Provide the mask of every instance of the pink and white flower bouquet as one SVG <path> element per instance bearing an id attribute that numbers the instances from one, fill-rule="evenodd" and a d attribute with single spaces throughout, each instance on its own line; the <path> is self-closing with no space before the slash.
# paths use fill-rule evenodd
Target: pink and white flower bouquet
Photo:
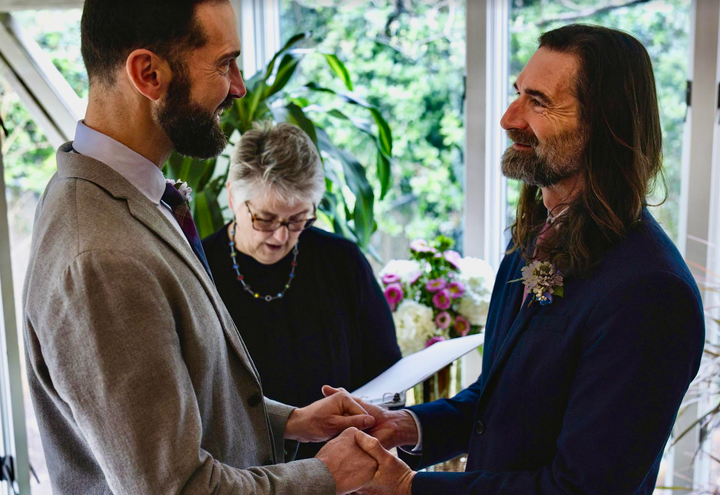
<path id="1" fill-rule="evenodd" d="M 481 259 L 468 257 L 464 258 L 457 252 L 451 249 L 453 245 L 452 239 L 441 236 L 434 241 L 416 240 L 410 244 L 410 260 L 391 260 L 379 274 L 386 299 L 392 310 L 399 344 L 404 357 L 439 341 L 479 333 L 485 325 L 495 275 L 491 266 Z"/>

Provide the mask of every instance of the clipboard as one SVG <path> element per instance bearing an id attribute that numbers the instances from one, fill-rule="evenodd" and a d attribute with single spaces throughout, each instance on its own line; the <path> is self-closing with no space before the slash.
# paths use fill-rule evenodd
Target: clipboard
<path id="1" fill-rule="evenodd" d="M 380 375 L 351 393 L 366 402 L 393 409 L 404 407 L 405 399 L 405 392 L 462 356 L 476 349 L 484 343 L 484 334 L 478 334 L 439 342 L 421 351 L 415 353 L 402 359 Z"/>

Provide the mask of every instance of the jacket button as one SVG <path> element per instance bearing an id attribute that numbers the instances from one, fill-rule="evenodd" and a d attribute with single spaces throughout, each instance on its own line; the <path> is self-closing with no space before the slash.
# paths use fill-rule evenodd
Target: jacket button
<path id="1" fill-rule="evenodd" d="M 250 395 L 247 401 L 249 406 L 255 408 L 253 407 L 257 407 L 262 401 L 262 397 L 261 394 L 257 393 L 252 393 L 254 394 Z"/>
<path id="2" fill-rule="evenodd" d="M 478 435 L 482 435 L 485 431 L 485 425 L 483 421 L 482 420 L 478 420 L 476 423 L 475 430 Z"/>

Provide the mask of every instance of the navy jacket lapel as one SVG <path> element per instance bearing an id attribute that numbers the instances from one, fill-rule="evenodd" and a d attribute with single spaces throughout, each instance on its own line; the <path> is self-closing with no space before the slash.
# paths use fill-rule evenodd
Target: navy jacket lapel
<path id="1" fill-rule="evenodd" d="M 514 267 L 507 271 L 509 275 L 503 290 L 503 298 L 506 302 L 503 306 L 503 311 L 497 322 L 489 348 L 486 348 L 485 356 L 489 361 L 483 371 L 484 376 L 482 389 L 480 393 L 481 397 L 488 383 L 498 372 L 511 353 L 519 337 L 527 327 L 531 318 L 535 315 L 540 306 L 537 302 L 529 306 L 529 300 L 522 302 L 524 291 L 524 287 L 521 281 L 509 283 L 509 281 L 518 279 L 522 277 L 521 269 L 525 266 L 524 259 L 515 253 Z"/>

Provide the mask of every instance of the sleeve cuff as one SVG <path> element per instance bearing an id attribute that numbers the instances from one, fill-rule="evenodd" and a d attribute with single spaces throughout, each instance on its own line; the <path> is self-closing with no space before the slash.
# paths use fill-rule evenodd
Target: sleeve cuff
<path id="1" fill-rule="evenodd" d="M 407 449 L 407 446 L 403 447 L 398 447 L 402 450 L 410 454 L 420 454 L 422 450 L 423 442 L 423 437 L 422 428 L 418 416 L 412 411 L 408 409 L 403 409 L 403 411 L 408 413 L 413 419 L 416 425 L 417 430 L 418 434 L 418 441 L 416 445 L 410 450 Z"/>

